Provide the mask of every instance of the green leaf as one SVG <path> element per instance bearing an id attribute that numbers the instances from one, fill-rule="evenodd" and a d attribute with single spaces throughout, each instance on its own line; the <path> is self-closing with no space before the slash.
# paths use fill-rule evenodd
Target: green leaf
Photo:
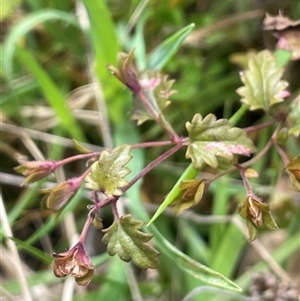
<path id="1" fill-rule="evenodd" d="M 232 161 L 234 154 L 249 156 L 251 152 L 255 151 L 255 148 L 252 142 L 246 135 L 245 131 L 239 128 L 231 127 L 229 121 L 225 119 L 216 120 L 216 117 L 212 114 L 207 115 L 203 120 L 201 114 L 195 114 L 191 123 L 187 121 L 186 126 L 189 136 L 189 142 L 186 154 L 186 158 L 191 158 L 193 164 L 196 168 L 200 168 L 204 162 L 214 168 L 218 168 L 218 157 L 222 157 L 229 161 Z"/>
<path id="2" fill-rule="evenodd" d="M 54 82 L 43 69 L 31 54 L 31 53 L 26 50 L 22 48 L 18 47 L 17 53 L 18 57 L 22 63 L 30 72 L 35 78 L 48 102 L 55 111 L 66 131 L 70 133 L 70 135 L 78 140 L 85 141 L 84 136 L 81 129 L 78 125 L 76 121 L 66 103 L 66 99 Z"/>
<path id="3" fill-rule="evenodd" d="M 173 202 L 181 195 L 182 191 L 180 187 L 182 181 L 187 180 L 194 179 L 198 172 L 193 165 L 194 164 L 190 164 L 178 180 L 163 202 L 159 207 L 153 216 L 148 223 L 147 226 L 151 225 L 167 207 Z"/>
<path id="4" fill-rule="evenodd" d="M 96 63 L 96 72 L 98 76 L 99 80 L 103 82 L 109 75 L 105 66 L 108 63 L 116 64 L 117 56 L 118 50 L 119 52 L 119 47 L 113 22 L 110 12 L 107 6 L 105 1 L 85 0 L 83 2 L 86 8 L 89 18 L 90 25 L 91 29 L 91 38 L 94 50 Z"/>
<path id="5" fill-rule="evenodd" d="M 226 277 L 210 268 L 194 260 L 182 252 L 165 239 L 160 232 L 155 226 L 151 225 L 150 228 L 151 231 L 154 235 L 155 242 L 158 244 L 165 256 L 167 256 L 176 263 L 176 267 L 177 266 L 184 271 L 199 280 L 214 286 L 234 290 L 241 291 L 241 288 L 232 281 Z"/>
<path id="6" fill-rule="evenodd" d="M 130 102 L 129 94 L 124 93 L 123 85 L 111 75 L 106 66 L 108 63 L 116 66 L 117 60 L 117 55 L 120 49 L 117 38 L 115 28 L 109 7 L 107 1 L 83 0 L 88 16 L 89 22 L 89 32 L 90 44 L 92 45 L 93 55 L 91 59 L 98 79 L 101 85 L 105 100 L 107 101 L 107 108 L 111 122 L 117 124 L 121 123 L 125 120 L 128 120 L 126 114 L 123 114 L 125 104 L 129 106 Z M 119 101 L 121 97 L 123 101 Z"/>
<path id="7" fill-rule="evenodd" d="M 161 233 L 152 223 L 149 227 L 149 231 L 154 235 L 154 242 L 161 253 L 169 258 L 182 270 L 195 278 L 200 280 L 210 285 L 228 289 L 241 291 L 241 288 L 232 281 L 226 277 L 219 273 L 199 263 L 179 250 L 179 249 L 172 245 Z M 129 207 L 131 212 L 133 212 L 136 217 L 143 219 L 149 219 L 148 215 L 144 207 L 141 202 L 136 199 L 132 199 L 129 203 Z M 198 172 L 197 172 L 191 163 L 186 170 L 185 178 L 193 179 Z M 170 199 L 180 193 L 179 185 L 182 179 L 179 179 L 175 186 L 173 186 L 177 188 L 170 192 L 171 196 Z M 154 216 L 151 220 L 154 220 Z"/>
<path id="8" fill-rule="evenodd" d="M 292 56 L 292 53 L 289 51 L 281 49 L 277 49 L 275 52 L 276 59 L 277 63 L 277 66 L 281 67 L 285 67 L 290 61 Z"/>
<path id="9" fill-rule="evenodd" d="M 122 216 L 119 220 L 115 220 L 113 224 L 108 228 L 104 230 L 105 234 L 102 240 L 105 244 L 108 244 L 107 249 L 108 253 L 113 257 L 117 253 L 122 260 L 127 262 L 131 260 L 138 266 L 143 269 L 152 268 L 159 268 L 159 263 L 158 258 L 159 252 L 152 247 L 146 244 L 153 236 L 153 235 L 139 231 L 144 225 L 143 221 L 137 220 L 132 220 L 132 216 L 130 215 Z"/>
<path id="10" fill-rule="evenodd" d="M 276 58 L 270 51 L 265 50 L 260 52 L 253 57 L 249 59 L 248 69 L 240 75 L 241 79 L 244 84 L 245 85 L 237 89 L 237 93 L 242 97 L 241 101 L 250 106 L 250 110 L 262 109 L 268 112 L 271 106 L 275 104 L 283 101 L 284 92 L 288 85 L 286 81 L 281 80 L 283 73 L 283 69 L 278 67 L 276 64 Z"/>
<path id="11" fill-rule="evenodd" d="M 155 48 L 149 56 L 146 69 L 155 70 L 160 70 L 175 53 L 181 45 L 184 40 L 190 32 L 191 32 L 195 25 L 194 23 L 191 23 L 178 31 L 164 41 Z"/>
<path id="12" fill-rule="evenodd" d="M 123 194 L 122 190 L 120 188 L 124 187 L 128 185 L 128 181 L 123 178 L 130 173 L 130 169 L 124 166 L 130 161 L 132 157 L 130 154 L 131 149 L 130 145 L 125 144 L 115 148 L 111 152 L 103 150 L 98 161 L 92 164 L 90 173 L 86 176 L 86 182 L 85 186 L 86 188 L 98 191 L 102 191 L 109 197 L 115 196 L 119 196 Z"/>

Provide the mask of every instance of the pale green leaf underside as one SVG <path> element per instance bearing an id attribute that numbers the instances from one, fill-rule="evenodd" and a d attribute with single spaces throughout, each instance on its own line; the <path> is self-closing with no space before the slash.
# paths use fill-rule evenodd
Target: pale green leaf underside
<path id="1" fill-rule="evenodd" d="M 111 152 L 103 151 L 98 161 L 92 164 L 90 172 L 86 178 L 86 188 L 98 191 L 102 191 L 109 197 L 115 196 L 119 196 L 123 194 L 122 190 L 119 188 L 125 187 L 129 182 L 123 178 L 130 173 L 130 169 L 124 166 L 130 161 L 132 157 L 130 153 L 131 148 L 130 145 L 122 145 L 117 147 Z"/>
<path id="2" fill-rule="evenodd" d="M 159 263 L 158 258 L 159 252 L 150 246 L 146 244 L 153 236 L 150 234 L 139 231 L 142 227 L 144 223 L 138 220 L 132 220 L 130 215 L 126 215 L 117 220 L 108 228 L 104 230 L 105 234 L 102 240 L 104 243 L 108 244 L 107 249 L 108 253 L 112 256 L 118 254 L 121 259 L 127 262 L 131 260 L 138 266 L 143 269 L 152 268 L 159 268 Z"/>
<path id="3" fill-rule="evenodd" d="M 187 122 L 186 127 L 189 134 L 189 142 L 186 154 L 186 157 L 191 159 L 195 168 L 200 168 L 204 162 L 214 168 L 218 168 L 218 158 L 221 157 L 230 161 L 233 159 L 233 155 L 245 155 L 249 156 L 251 152 L 255 151 L 255 148 L 252 142 L 246 135 L 245 131 L 239 128 L 231 127 L 229 121 L 225 119 L 216 120 L 216 117 L 212 114 L 207 115 L 203 120 L 201 114 L 196 114 L 193 118 L 192 122 Z"/>
<path id="4" fill-rule="evenodd" d="M 276 58 L 270 51 L 265 50 L 260 52 L 249 60 L 248 65 L 248 69 L 240 75 L 244 86 L 237 89 L 237 93 L 242 97 L 241 100 L 245 104 L 250 106 L 250 110 L 262 109 L 269 112 L 270 107 L 275 104 L 283 101 L 283 93 L 289 84 L 285 81 L 281 80 L 283 73 L 283 69 L 278 67 L 276 64 Z"/>

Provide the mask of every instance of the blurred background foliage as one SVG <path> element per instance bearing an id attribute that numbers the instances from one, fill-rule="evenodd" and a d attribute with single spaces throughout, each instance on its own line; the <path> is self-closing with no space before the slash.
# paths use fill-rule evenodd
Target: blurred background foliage
<path id="1" fill-rule="evenodd" d="M 59 159 L 76 153 L 70 139 L 75 138 L 97 149 L 118 144 L 167 139 L 157 126 L 149 122 L 137 128 L 130 123 L 131 95 L 105 68 L 106 63 L 116 64 L 118 52 L 135 49 L 137 63 L 141 70 L 145 67 L 147 55 L 160 43 L 176 31 L 191 23 L 195 23 L 195 27 L 173 58 L 163 67 L 163 72 L 176 80 L 174 87 L 179 93 L 172 95 L 172 103 L 166 113 L 179 135 L 186 135 L 185 124 L 197 111 L 203 115 L 213 113 L 219 117 L 230 118 L 240 106 L 239 98 L 235 91 L 241 84 L 239 73 L 241 68 L 230 60 L 234 54 L 251 50 L 273 49 L 276 41 L 271 32 L 262 31 L 262 21 L 266 12 L 276 16 L 280 8 L 290 19 L 300 19 L 300 5 L 298 0 L 283 1 L 275 0 L 256 1 L 220 0 L 213 1 L 175 0 L 130 1 L 126 0 L 85 0 L 76 2 L 71 0 L 26 0 L 12 1 L 4 0 L 1 6 L 1 72 L 1 191 L 14 237 L 26 243 L 18 245 L 29 286 L 48 293 L 46 300 L 168 300 L 180 300 L 201 282 L 183 273 L 161 255 L 161 269 L 157 271 L 140 271 L 127 264 L 121 264 L 118 258 L 109 258 L 105 255 L 99 231 L 93 230 L 90 236 L 91 255 L 102 254 L 95 257 L 94 262 L 99 264 L 95 278 L 87 290 L 76 289 L 72 299 L 62 298 L 63 285 L 52 275 L 47 254 L 67 248 L 76 232 L 80 231 L 86 216 L 82 213 L 88 203 L 89 195 L 82 191 L 68 206 L 58 225 L 48 213 L 39 209 L 40 196 L 37 192 L 37 186 L 31 186 L 27 189 L 19 187 L 22 180 L 14 174 L 13 168 L 21 158 L 38 159 L 44 158 Z M 244 195 L 242 183 L 234 175 L 220 179 L 211 187 L 204 200 L 195 209 L 182 217 L 174 217 L 167 212 L 155 222 L 156 226 L 170 242 L 196 260 L 216 270 L 239 284 L 247 296 L 253 272 L 270 269 L 270 262 L 278 266 L 282 279 L 292 279 L 295 283 L 299 274 L 299 223 L 299 196 L 287 182 L 282 172 L 282 165 L 276 152 L 272 152 L 253 167 L 260 173 L 255 189 L 264 199 L 269 200 L 280 230 L 261 234 L 258 245 L 250 246 L 240 227 L 218 218 L 235 212 Z M 151 215 L 187 166 L 183 151 L 174 156 L 145 177 L 140 191 L 138 185 L 129 197 L 125 209 L 141 199 Z M 3 270 L 0 275 L 6 295 L 20 296 L 21 290 L 14 271 L 10 270 L 4 243 L 1 263 Z M 160 148 L 136 151 L 132 169 L 136 172 L 164 151 Z M 299 93 L 299 61 L 294 61 L 286 67 L 285 79 L 289 81 L 292 95 Z M 236 126 L 250 126 L 264 120 L 263 112 L 247 112 Z M 83 171 L 85 164 L 77 163 L 69 166 L 56 176 L 59 181 L 74 176 Z M 266 144 L 272 133 L 268 128 L 252 136 L 260 150 Z M 215 291 L 189 300 L 225 300 L 221 292 Z M 111 224 L 111 213 L 108 209 L 101 213 L 106 227 Z M 261 249 L 274 256 L 271 261 L 263 263 Z M 293 142 L 289 153 L 295 156 L 299 151 Z M 244 300 L 230 296 L 228 300 Z"/>

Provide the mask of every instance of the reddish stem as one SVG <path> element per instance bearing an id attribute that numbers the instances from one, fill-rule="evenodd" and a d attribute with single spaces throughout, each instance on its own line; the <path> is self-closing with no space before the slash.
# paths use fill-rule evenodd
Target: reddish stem
<path id="1" fill-rule="evenodd" d="M 157 114 L 157 113 L 151 105 L 148 100 L 140 90 L 139 92 L 135 94 L 138 96 L 148 111 L 154 119 L 155 120 L 157 124 L 159 124 L 168 135 L 170 138 L 170 140 L 177 143 L 178 142 L 180 138 L 179 137 L 171 125 L 167 120 L 164 120 L 166 126 L 162 125 L 159 119 L 159 114 Z M 162 117 L 164 117 L 162 114 L 161 112 Z"/>
<path id="2" fill-rule="evenodd" d="M 259 202 L 261 202 L 260 198 L 255 195 L 251 187 L 248 179 L 245 174 L 245 170 L 242 166 L 238 165 L 235 166 L 239 169 L 244 185 L 245 189 L 246 189 L 247 195 L 248 196 L 253 199 Z"/>
<path id="3" fill-rule="evenodd" d="M 122 189 L 123 192 L 125 192 L 130 188 L 140 179 L 144 176 L 163 161 L 169 157 L 177 151 L 182 147 L 182 141 L 181 139 L 181 143 L 179 143 L 175 146 L 160 156 L 150 163 L 139 173 L 133 178 L 127 186 Z M 108 205 L 112 205 L 113 207 L 114 216 L 117 218 L 119 217 L 117 210 L 116 204 L 117 200 L 118 202 L 119 196 L 113 196 L 115 197 L 105 199 L 105 200 L 97 202 L 96 204 L 92 206 L 90 210 L 90 214 L 97 212 L 99 209 Z M 94 202 L 95 204 L 95 200 L 94 198 Z"/>
<path id="4" fill-rule="evenodd" d="M 91 210 L 88 215 L 87 219 L 84 226 L 82 230 L 79 238 L 79 243 L 80 241 L 83 245 L 84 244 L 85 238 L 88 231 L 89 227 L 93 220 L 92 214 L 92 210 Z"/>
<path id="5" fill-rule="evenodd" d="M 255 131 L 257 131 L 261 129 L 269 126 L 277 122 L 279 120 L 274 119 L 257 125 L 252 126 L 245 128 L 244 127 L 245 132 L 249 133 Z"/>
<path id="6" fill-rule="evenodd" d="M 153 147 L 162 146 L 167 146 L 175 144 L 175 142 L 171 141 L 167 140 L 169 141 L 155 141 L 139 143 L 131 145 L 131 147 L 132 149 L 141 148 Z"/>
<path id="7" fill-rule="evenodd" d="M 99 152 L 100 153 L 95 152 L 91 152 L 93 153 L 81 154 L 66 158 L 56 162 L 56 166 L 59 167 L 68 163 L 78 160 L 88 158 L 93 156 L 97 156 L 101 153 Z"/>
<path id="8" fill-rule="evenodd" d="M 273 140 L 273 144 L 274 144 L 281 158 L 284 163 L 284 165 L 288 164 L 290 161 L 287 155 L 284 151 L 278 144 L 277 142 Z"/>
<path id="9" fill-rule="evenodd" d="M 117 200 L 119 199 L 116 199 L 112 200 L 112 204 L 111 202 L 114 218 L 114 220 L 118 220 L 119 218 L 119 214 L 117 208 Z"/>
<path id="10" fill-rule="evenodd" d="M 126 187 L 121 190 L 124 192 L 128 190 L 128 189 L 134 185 L 137 181 L 143 177 L 150 171 L 158 165 L 163 161 L 179 150 L 182 146 L 182 139 L 180 144 L 179 142 L 176 146 L 175 146 L 166 152 L 161 155 L 153 161 L 150 163 L 134 177 Z"/>

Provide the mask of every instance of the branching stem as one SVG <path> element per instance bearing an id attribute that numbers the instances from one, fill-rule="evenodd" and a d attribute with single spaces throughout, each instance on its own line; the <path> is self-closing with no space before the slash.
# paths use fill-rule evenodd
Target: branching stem
<path id="1" fill-rule="evenodd" d="M 253 191 L 249 181 L 245 174 L 245 168 L 244 168 L 240 165 L 236 165 L 236 168 L 238 168 L 240 172 L 240 174 L 242 178 L 244 185 L 245 188 L 247 193 L 247 196 L 259 202 L 261 202 L 260 198 L 255 195 Z"/>
<path id="2" fill-rule="evenodd" d="M 158 165 L 163 161 L 179 150 L 182 146 L 182 143 L 178 143 L 178 144 L 160 156 L 150 163 L 138 174 L 134 177 L 126 187 L 122 189 L 123 191 L 124 192 L 128 190 L 131 187 L 140 179 L 143 177 L 150 171 Z"/>
<path id="3" fill-rule="evenodd" d="M 171 141 L 177 143 L 180 139 L 180 138 L 175 131 L 169 122 L 165 119 L 163 114 L 160 111 L 161 117 L 163 120 L 163 124 L 161 121 L 158 114 L 151 105 L 148 100 L 145 96 L 140 90 L 137 94 L 137 95 L 140 99 L 144 105 L 145 107 L 154 119 L 158 125 L 160 125 L 165 132 L 167 133 L 170 138 Z"/>
<path id="4" fill-rule="evenodd" d="M 278 121 L 279 120 L 274 119 L 263 123 L 262 123 L 252 126 L 245 128 L 244 127 L 245 132 L 249 133 L 252 132 L 257 131 L 270 126 L 271 125 L 272 125 Z"/>

